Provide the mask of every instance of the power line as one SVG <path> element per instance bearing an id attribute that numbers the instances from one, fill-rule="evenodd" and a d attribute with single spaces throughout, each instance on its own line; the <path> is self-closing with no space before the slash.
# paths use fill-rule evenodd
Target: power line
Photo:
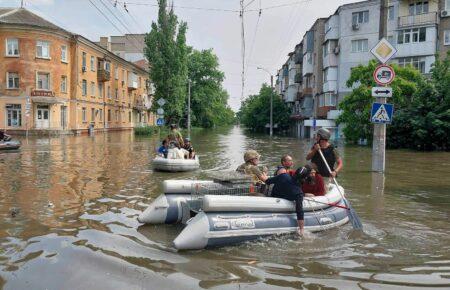
<path id="1" fill-rule="evenodd" d="M 245 39 L 244 20 L 244 11 L 245 13 L 244 6 L 244 0 L 240 0 L 240 5 L 241 9 L 240 13 L 241 21 L 241 46 L 242 66 L 242 82 L 241 95 L 241 99 L 242 101 L 244 97 L 245 83 Z"/>
<path id="2" fill-rule="evenodd" d="M 217 8 L 195 7 L 191 6 L 178 6 L 174 5 L 171 7 L 175 8 L 184 9 L 198 10 L 209 11 L 227 12 L 231 12 L 236 13 L 240 12 L 240 10 L 227 9 Z M 144 3 L 134 2 L 117 1 L 117 3 L 129 5 L 142 6 L 146 6 L 159 7 L 159 5 L 157 4 Z"/>
<path id="3" fill-rule="evenodd" d="M 252 42 L 250 49 L 250 53 L 248 57 L 247 64 L 246 66 L 248 67 L 248 63 L 251 59 L 251 58 L 253 51 L 254 46 L 257 34 L 260 20 L 261 16 L 261 10 L 260 10 L 255 28 L 255 30 Z M 259 0 L 260 8 L 261 6 L 261 0 Z M 251 2 L 248 4 L 247 4 L 248 6 Z"/>

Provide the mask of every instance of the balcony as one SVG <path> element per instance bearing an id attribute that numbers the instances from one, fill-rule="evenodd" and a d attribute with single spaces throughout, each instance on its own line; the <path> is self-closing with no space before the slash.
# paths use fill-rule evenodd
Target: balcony
<path id="1" fill-rule="evenodd" d="M 106 70 L 102 68 L 97 70 L 97 80 L 100 82 L 106 82 L 110 80 L 110 71 L 108 71 Z"/>
<path id="2" fill-rule="evenodd" d="M 295 102 L 296 98 L 297 98 L 297 94 L 299 90 L 299 84 L 292 84 L 294 85 L 290 85 L 287 90 L 287 94 L 285 96 L 285 102 Z"/>
<path id="3" fill-rule="evenodd" d="M 433 24 L 437 24 L 438 20 L 438 17 L 437 12 L 429 12 L 431 13 L 418 14 L 416 15 L 400 16 L 398 20 L 398 27 L 401 28 L 411 27 L 416 26 L 420 26 Z"/>
<path id="4" fill-rule="evenodd" d="M 313 93 L 313 89 L 309 87 L 305 88 L 303 88 L 303 95 L 312 95 Z"/>
<path id="5" fill-rule="evenodd" d="M 298 52 L 300 53 L 296 53 L 294 58 L 295 64 L 301 64 L 303 61 L 303 57 L 302 53 Z"/>
<path id="6" fill-rule="evenodd" d="M 128 76 L 128 85 L 127 85 L 129 90 L 133 90 L 138 89 L 138 79 L 137 75 L 133 73 L 129 73 Z"/>
<path id="7" fill-rule="evenodd" d="M 295 78 L 295 83 L 301 84 L 303 79 L 301 71 L 300 73 L 296 73 L 295 77 L 294 80 Z"/>

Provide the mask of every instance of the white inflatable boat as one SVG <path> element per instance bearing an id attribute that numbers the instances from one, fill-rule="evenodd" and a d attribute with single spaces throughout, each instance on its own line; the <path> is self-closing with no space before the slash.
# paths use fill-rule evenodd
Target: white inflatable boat
<path id="1" fill-rule="evenodd" d="M 21 142 L 16 140 L 12 140 L 8 141 L 0 141 L 0 150 L 15 150 L 20 148 L 21 144 Z"/>
<path id="2" fill-rule="evenodd" d="M 197 249 L 208 247 L 229 245 L 270 235 L 295 232 L 297 228 L 297 223 L 294 203 L 280 198 L 254 196 L 214 195 L 196 196 L 190 193 L 197 187 L 204 185 L 209 186 L 214 181 L 168 180 L 163 183 L 164 193 L 154 200 L 146 210 L 139 215 L 138 219 L 140 223 L 159 224 L 186 223 L 186 226 L 174 241 L 175 247 L 180 250 Z M 342 198 L 336 186 L 330 185 L 327 195 L 304 199 L 303 206 L 305 213 L 305 231 L 320 231 L 340 226 L 348 222 L 348 214 Z"/>
<path id="3" fill-rule="evenodd" d="M 159 171 L 176 172 L 191 171 L 199 169 L 200 166 L 199 159 L 196 155 L 195 159 L 176 159 L 166 158 L 159 156 L 157 156 L 154 160 L 153 158 L 152 164 L 154 169 Z"/>

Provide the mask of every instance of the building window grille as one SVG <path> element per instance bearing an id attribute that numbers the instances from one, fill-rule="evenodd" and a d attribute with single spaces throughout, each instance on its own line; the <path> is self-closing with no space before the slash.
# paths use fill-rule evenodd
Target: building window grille
<path id="1" fill-rule="evenodd" d="M 17 39 L 7 39 L 6 42 L 6 55 L 9 56 L 19 56 L 19 40 Z"/>
<path id="2" fill-rule="evenodd" d="M 22 125 L 21 105 L 19 104 L 6 104 L 6 110 L 7 126 L 10 127 L 21 127 Z"/>

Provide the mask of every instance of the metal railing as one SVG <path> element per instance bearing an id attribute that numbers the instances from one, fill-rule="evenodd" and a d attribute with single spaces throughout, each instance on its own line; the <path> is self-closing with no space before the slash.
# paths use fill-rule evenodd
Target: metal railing
<path id="1" fill-rule="evenodd" d="M 401 27 L 407 27 L 419 25 L 432 24 L 436 24 L 438 20 L 437 13 L 438 12 L 432 12 L 428 13 L 414 15 L 402 16 L 401 15 L 398 19 L 398 26 Z"/>

